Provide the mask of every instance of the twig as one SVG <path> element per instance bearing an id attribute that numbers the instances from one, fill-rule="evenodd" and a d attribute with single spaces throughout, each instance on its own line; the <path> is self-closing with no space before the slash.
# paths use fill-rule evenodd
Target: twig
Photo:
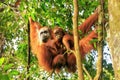
<path id="1" fill-rule="evenodd" d="M 28 61 L 27 70 L 27 74 L 29 74 L 30 62 L 30 49 L 31 51 L 30 44 L 30 25 L 28 20 Z M 28 80 L 30 79 L 30 76 L 28 76 L 27 79 Z"/>
<path id="2" fill-rule="evenodd" d="M 87 70 L 84 66 L 83 64 L 83 69 L 86 74 L 88 75 L 89 79 L 90 80 L 92 80 L 92 78 L 88 71 Z"/>

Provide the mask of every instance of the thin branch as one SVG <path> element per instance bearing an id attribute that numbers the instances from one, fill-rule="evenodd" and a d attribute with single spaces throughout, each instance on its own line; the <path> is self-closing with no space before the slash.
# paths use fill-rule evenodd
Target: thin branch
<path id="1" fill-rule="evenodd" d="M 30 49 L 31 51 L 30 42 L 30 25 L 28 20 L 28 59 L 27 72 L 28 76 L 29 75 L 30 62 Z M 31 79 L 30 78 L 30 76 L 27 77 L 27 80 Z"/>
<path id="2" fill-rule="evenodd" d="M 84 66 L 83 64 L 83 69 L 85 73 L 86 73 L 89 78 L 89 80 L 92 80 L 92 77 Z"/>

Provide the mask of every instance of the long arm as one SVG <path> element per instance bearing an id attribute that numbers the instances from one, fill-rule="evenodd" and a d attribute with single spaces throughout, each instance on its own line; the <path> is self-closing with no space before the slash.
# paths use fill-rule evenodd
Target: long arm
<path id="1" fill-rule="evenodd" d="M 37 29 L 40 29 L 41 28 L 40 24 L 32 20 L 31 16 L 29 19 L 30 27 L 30 40 L 31 48 L 33 53 L 36 54 L 37 51 L 38 39 Z"/>
<path id="2" fill-rule="evenodd" d="M 91 40 L 98 37 L 96 30 L 93 30 L 90 34 L 83 38 L 79 41 L 80 50 L 83 57 L 86 55 L 84 54 L 86 54 L 92 50 L 93 48 L 94 50 L 93 42 L 92 44 Z"/>
<path id="3" fill-rule="evenodd" d="M 68 34 L 64 35 L 64 36 L 62 41 L 65 46 L 67 50 L 73 50 L 74 48 L 74 43 L 73 36 L 72 36 Z"/>
<path id="4" fill-rule="evenodd" d="M 97 9 L 95 12 L 86 19 L 84 23 L 82 23 L 79 27 L 78 25 L 78 30 L 81 30 L 83 34 L 87 33 L 95 22 L 98 20 L 98 15 L 99 13 Z"/>

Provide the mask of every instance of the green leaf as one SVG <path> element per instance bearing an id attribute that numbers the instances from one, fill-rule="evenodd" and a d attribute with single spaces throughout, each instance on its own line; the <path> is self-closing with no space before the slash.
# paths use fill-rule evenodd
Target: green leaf
<path id="1" fill-rule="evenodd" d="M 10 80 L 8 76 L 9 75 L 4 75 L 1 71 L 0 74 L 0 80 Z"/>
<path id="2" fill-rule="evenodd" d="M 4 69 L 5 71 L 11 68 L 14 64 L 12 63 L 10 64 L 8 64 L 4 65 Z"/>
<path id="3" fill-rule="evenodd" d="M 31 16 L 33 20 L 35 20 L 35 16 L 32 12 L 31 15 Z"/>
<path id="4" fill-rule="evenodd" d="M 14 74 L 14 76 L 19 74 L 19 71 L 15 70 L 13 70 L 8 74 L 11 76 L 13 76 Z"/>
<path id="5" fill-rule="evenodd" d="M 20 7 L 19 7 L 22 12 L 24 9 L 24 4 L 25 3 L 21 2 Z"/>
<path id="6" fill-rule="evenodd" d="M 3 56 L 1 59 L 0 57 L 0 66 L 3 64 L 4 60 Z"/>

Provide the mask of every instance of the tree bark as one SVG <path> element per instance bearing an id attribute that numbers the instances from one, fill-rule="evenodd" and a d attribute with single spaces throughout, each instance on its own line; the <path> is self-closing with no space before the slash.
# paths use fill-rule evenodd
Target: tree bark
<path id="1" fill-rule="evenodd" d="M 99 7 L 100 11 L 99 9 L 100 13 L 99 15 L 98 22 L 99 24 L 97 30 L 98 28 L 98 40 L 97 47 L 98 55 L 97 66 L 96 64 L 97 69 L 96 76 L 95 75 L 94 80 L 101 80 L 102 74 L 102 65 L 103 61 L 102 63 L 103 59 L 103 50 L 104 36 L 104 0 L 100 0 L 100 9 Z"/>
<path id="2" fill-rule="evenodd" d="M 83 72 L 82 65 L 81 57 L 79 49 L 78 40 L 78 29 L 77 31 L 78 27 L 77 29 L 78 25 L 78 0 L 73 0 L 74 10 L 73 23 L 73 30 L 74 38 L 74 42 L 75 52 L 77 65 L 78 73 L 78 80 L 84 80 Z"/>
<path id="3" fill-rule="evenodd" d="M 115 80 L 120 80 L 120 0 L 108 0 L 108 4 L 109 16 L 109 23 L 110 29 L 109 27 L 110 33 L 107 34 L 110 34 L 109 41 L 110 50 L 112 58 L 114 72 L 115 76 Z"/>
<path id="4" fill-rule="evenodd" d="M 3 33 L 0 33 L 0 57 L 2 57 L 3 52 L 3 48 L 5 44 L 5 38 Z"/>

